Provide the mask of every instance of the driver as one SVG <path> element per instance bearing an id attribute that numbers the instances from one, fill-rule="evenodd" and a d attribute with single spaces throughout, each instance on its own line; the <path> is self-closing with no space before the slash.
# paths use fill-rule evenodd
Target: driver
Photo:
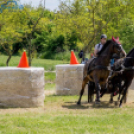
<path id="1" fill-rule="evenodd" d="M 94 56 L 97 57 L 97 53 L 100 51 L 101 51 L 102 48 L 105 43 L 106 43 L 107 39 L 107 35 L 103 34 L 102 34 L 100 38 L 100 43 L 96 45 L 95 44 Z"/>

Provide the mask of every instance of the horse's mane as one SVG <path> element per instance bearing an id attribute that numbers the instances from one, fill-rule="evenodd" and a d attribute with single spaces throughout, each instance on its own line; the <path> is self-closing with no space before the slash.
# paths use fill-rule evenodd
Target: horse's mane
<path id="1" fill-rule="evenodd" d="M 116 71 L 121 69 L 121 64 L 124 64 L 125 66 L 126 67 L 133 66 L 134 62 L 133 58 L 132 60 L 133 57 L 134 59 L 134 47 L 127 55 L 126 57 L 132 57 L 132 58 L 124 58 L 117 60 L 114 64 L 114 68 L 116 68 Z"/>
<path id="2" fill-rule="evenodd" d="M 124 64 L 126 67 L 133 66 L 134 64 L 134 58 L 133 60 L 134 56 L 134 47 L 127 55 L 126 57 L 129 57 L 125 59 Z M 130 59 L 129 60 L 129 58 L 130 58 Z"/>
<path id="3" fill-rule="evenodd" d="M 127 55 L 126 57 L 130 57 L 133 52 L 134 52 L 134 47 Z"/>
<path id="4" fill-rule="evenodd" d="M 100 50 L 97 54 L 99 57 L 101 53 L 102 55 L 102 53 L 108 46 L 112 41 L 113 40 L 108 40 L 103 46 L 101 50 L 101 52 Z"/>

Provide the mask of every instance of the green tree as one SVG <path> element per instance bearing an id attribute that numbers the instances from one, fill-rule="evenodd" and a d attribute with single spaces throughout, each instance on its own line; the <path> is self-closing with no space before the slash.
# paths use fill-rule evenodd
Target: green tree
<path id="1" fill-rule="evenodd" d="M 98 42 L 102 33 L 106 33 L 110 39 L 112 35 L 117 36 L 119 36 L 119 32 L 118 27 L 120 24 L 120 19 L 125 16 L 126 11 L 123 9 L 127 6 L 124 3 L 119 0 L 114 1 L 112 0 L 106 0 L 108 1 L 100 0 L 96 1 L 90 0 L 74 0 L 73 2 L 69 3 L 68 1 L 64 2 L 61 2 L 60 7 L 58 8 L 60 8 L 59 12 L 58 12 L 55 20 L 58 28 L 58 30 L 62 30 L 67 33 L 71 33 L 71 31 L 75 31 L 79 39 L 79 41 L 83 43 L 84 45 L 84 50 L 87 51 L 87 50 L 91 51 L 94 45 Z"/>
<path id="2" fill-rule="evenodd" d="M 7 67 L 9 62 L 11 58 L 11 57 L 14 52 L 13 48 L 13 44 L 18 42 L 22 41 L 22 36 L 21 34 L 17 32 L 20 26 L 21 28 L 22 24 L 20 23 L 19 22 L 18 18 L 16 14 L 16 12 L 9 12 L 8 8 L 7 10 L 6 8 L 0 15 L 0 43 L 3 48 L 6 52 L 8 56 L 8 58 L 6 62 Z M 16 23 L 18 24 L 16 27 Z"/>

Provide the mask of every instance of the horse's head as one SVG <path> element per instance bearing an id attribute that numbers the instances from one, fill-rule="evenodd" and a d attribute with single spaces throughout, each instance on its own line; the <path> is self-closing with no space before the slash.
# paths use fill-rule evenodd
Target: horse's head
<path id="1" fill-rule="evenodd" d="M 113 52 L 122 57 L 125 57 L 126 55 L 126 53 L 123 48 L 120 42 L 119 43 L 119 38 L 117 36 L 116 40 L 113 36 L 112 38 L 113 44 Z"/>
<path id="2" fill-rule="evenodd" d="M 126 57 L 130 57 L 134 58 L 134 48 L 132 49 L 131 50 L 127 55 Z"/>
<path id="3" fill-rule="evenodd" d="M 134 66 L 134 48 L 132 49 L 131 50 L 127 55 L 126 57 L 128 58 L 125 58 L 125 63 L 123 64 L 127 67 L 128 66 Z"/>

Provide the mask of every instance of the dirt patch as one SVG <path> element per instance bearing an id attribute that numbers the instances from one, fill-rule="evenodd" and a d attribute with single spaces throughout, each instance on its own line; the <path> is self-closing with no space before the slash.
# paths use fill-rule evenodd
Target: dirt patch
<path id="1" fill-rule="evenodd" d="M 55 90 L 45 90 L 45 96 L 54 95 L 55 95 Z"/>
<path id="2" fill-rule="evenodd" d="M 114 102 L 115 103 L 111 104 L 109 102 L 110 95 L 105 95 L 101 100 L 101 104 L 99 105 L 95 105 L 95 103 L 87 103 L 87 96 L 84 96 L 86 97 L 82 99 L 81 107 L 76 104 L 77 96 L 74 100 L 73 98 L 75 97 L 71 96 L 69 101 L 64 100 L 64 98 L 61 102 L 60 98 L 62 97 L 60 97 L 56 100 L 46 100 L 44 104 L 44 108 L 11 108 L 7 109 L 1 108 L 0 111 L 0 115 L 11 114 L 17 114 L 34 113 L 41 113 L 45 114 L 46 113 L 57 112 L 58 115 L 58 113 L 62 113 L 64 112 L 65 114 L 70 113 L 85 113 L 90 111 L 88 110 L 101 109 L 109 109 L 119 108 L 118 104 L 117 106 L 116 104 L 117 100 L 117 96 L 115 97 L 114 98 Z M 123 109 L 125 109 L 125 107 L 129 107 L 134 108 L 134 90 L 130 90 L 129 93 L 128 98 L 128 102 L 127 104 L 123 104 Z M 54 97 L 55 97 L 55 90 L 46 90 L 45 92 L 45 96 Z"/>

